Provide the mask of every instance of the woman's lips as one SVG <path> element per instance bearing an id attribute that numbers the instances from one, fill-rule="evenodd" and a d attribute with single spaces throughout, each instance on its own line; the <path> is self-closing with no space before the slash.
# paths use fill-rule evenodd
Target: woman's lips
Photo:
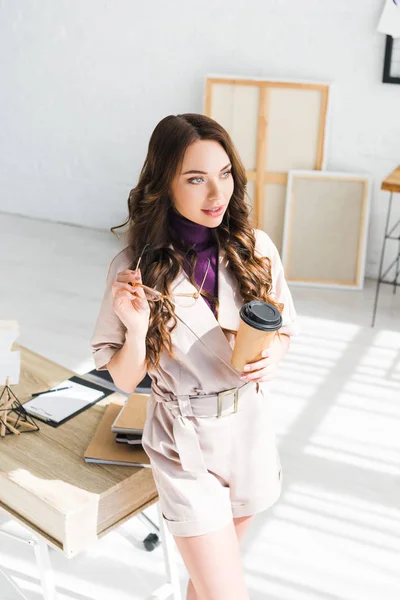
<path id="1" fill-rule="evenodd" d="M 216 217 L 220 216 L 223 212 L 225 207 L 224 208 L 224 205 L 218 209 L 213 211 L 209 210 L 206 210 L 202 209 L 203 212 L 209 216 Z"/>

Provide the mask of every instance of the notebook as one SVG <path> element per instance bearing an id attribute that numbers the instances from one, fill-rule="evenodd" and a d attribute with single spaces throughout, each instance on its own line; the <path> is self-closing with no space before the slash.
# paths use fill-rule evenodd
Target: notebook
<path id="1" fill-rule="evenodd" d="M 139 434 L 143 432 L 146 419 L 147 403 L 150 396 L 148 394 L 132 393 L 128 398 L 116 418 L 111 427 L 112 432 L 116 433 L 131 434 Z"/>
<path id="2" fill-rule="evenodd" d="M 60 425 L 90 407 L 94 404 L 114 392 L 97 384 L 85 380 L 76 376 L 70 378 L 49 389 L 68 388 L 58 391 L 53 391 L 48 394 L 49 390 L 25 402 L 23 406 L 27 413 L 55 427 Z"/>
<path id="3" fill-rule="evenodd" d="M 119 443 L 137 444 L 141 444 L 142 438 L 142 434 L 117 434 L 116 437 L 116 442 Z"/>
<path id="4" fill-rule="evenodd" d="M 151 467 L 150 460 L 142 447 L 128 444 L 123 444 L 117 443 L 111 429 L 111 425 L 115 420 L 121 408 L 119 404 L 110 403 L 106 408 L 96 431 L 87 449 L 84 454 L 84 460 L 89 463 L 108 464 L 139 467 Z"/>

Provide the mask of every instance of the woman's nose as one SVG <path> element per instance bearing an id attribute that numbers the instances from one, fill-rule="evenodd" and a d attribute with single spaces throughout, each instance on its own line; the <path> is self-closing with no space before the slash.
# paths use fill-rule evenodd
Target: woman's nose
<path id="1" fill-rule="evenodd" d="M 210 199 L 216 199 L 223 198 L 222 186 L 223 185 L 219 182 L 210 181 L 209 186 L 208 195 Z"/>

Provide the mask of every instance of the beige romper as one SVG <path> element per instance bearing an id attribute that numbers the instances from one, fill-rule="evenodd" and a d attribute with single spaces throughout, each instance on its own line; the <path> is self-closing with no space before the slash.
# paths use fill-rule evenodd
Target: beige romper
<path id="1" fill-rule="evenodd" d="M 171 533 L 178 536 L 201 535 L 223 527 L 235 517 L 252 515 L 267 509 L 279 498 L 282 483 L 281 466 L 271 418 L 271 399 L 267 383 L 244 382 L 230 366 L 233 342 L 226 330 L 238 331 L 239 311 L 243 303 L 236 281 L 228 270 L 225 254 L 222 250 L 219 255 L 218 295 L 220 304 L 218 321 L 201 296 L 192 307 L 176 306 L 177 325 L 171 336 L 176 359 L 172 360 L 163 350 L 158 368 L 148 372 L 152 380 L 152 389 L 142 441 L 145 451 L 149 455 L 163 515 Z M 125 328 L 113 310 L 111 285 L 119 272 L 131 267 L 126 248 L 114 258 L 109 268 L 105 292 L 92 340 L 96 368 L 101 370 L 124 344 Z M 267 234 L 255 229 L 257 253 L 272 260 L 273 292 L 277 300 L 284 304 L 282 333 L 293 335 L 297 333 L 296 313 L 277 249 Z M 195 288 L 182 270 L 170 289 L 175 292 L 194 292 Z M 217 392 L 240 388 L 237 411 L 233 410 L 234 392 L 220 397 L 222 416 L 217 418 Z"/>

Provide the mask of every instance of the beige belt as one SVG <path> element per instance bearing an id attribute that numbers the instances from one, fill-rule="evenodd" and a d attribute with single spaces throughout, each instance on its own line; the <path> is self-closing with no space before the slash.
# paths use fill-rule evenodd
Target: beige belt
<path id="1" fill-rule="evenodd" d="M 250 381 L 239 388 L 234 388 L 214 394 L 173 396 L 173 399 L 161 403 L 174 414 L 173 429 L 173 434 L 183 470 L 196 474 L 207 473 L 202 452 L 194 425 L 187 417 L 193 416 L 200 418 L 215 417 L 219 418 L 233 414 L 238 411 L 238 404 L 240 397 L 252 388 L 260 389 L 258 384 Z"/>

